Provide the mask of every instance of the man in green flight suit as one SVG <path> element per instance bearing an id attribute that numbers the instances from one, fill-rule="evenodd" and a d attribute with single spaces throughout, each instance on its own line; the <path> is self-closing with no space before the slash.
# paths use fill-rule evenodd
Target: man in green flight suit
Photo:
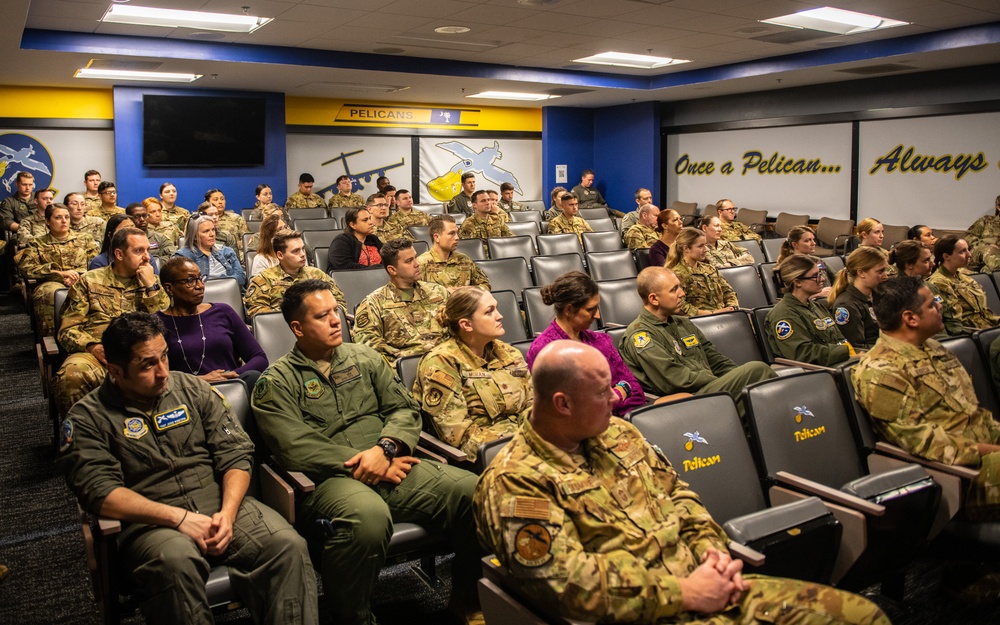
<path id="1" fill-rule="evenodd" d="M 751 383 L 776 377 L 774 372 L 765 362 L 751 362 L 739 366 L 718 351 L 687 318 L 679 315 L 684 299 L 684 292 L 676 275 L 672 270 L 662 267 L 647 267 L 637 277 L 637 289 L 645 307 L 636 320 L 630 324 L 618 347 L 624 361 L 636 376 L 643 388 L 660 395 L 680 393 L 703 394 L 726 391 L 736 402 L 742 416 L 744 409 L 742 402 L 742 390 Z"/>
<path id="2" fill-rule="evenodd" d="M 291 285 L 285 293 L 281 311 L 297 340 L 294 349 L 265 370 L 254 389 L 252 404 L 260 432 L 279 462 L 288 470 L 301 471 L 316 483 L 316 489 L 305 497 L 300 529 L 323 546 L 321 569 L 325 593 L 338 625 L 374 625 L 370 604 L 371 592 L 385 558 L 394 523 L 415 523 L 448 536 L 456 552 L 452 571 L 454 603 L 473 606 L 479 555 L 471 506 L 476 476 L 454 467 L 412 457 L 422 425 L 418 406 L 379 353 L 357 343 L 343 343 L 338 304 L 326 283 L 313 279 Z M 315 528 L 317 520 L 330 520 L 323 536 Z"/>
<path id="3" fill-rule="evenodd" d="M 163 325 L 153 314 L 130 311 L 112 321 L 100 340 L 110 373 L 97 392 L 91 393 L 75 405 L 62 425 L 57 463 L 83 507 L 89 512 L 125 522 L 123 532 L 117 538 L 124 565 L 143 591 L 142 609 L 147 623 L 210 625 L 213 621 L 205 589 L 210 565 L 227 564 L 233 586 L 258 622 L 274 625 L 318 624 L 316 583 L 306 543 L 278 513 L 245 495 L 251 480 L 253 444 L 219 391 L 193 375 L 169 370 Z"/>
<path id="4" fill-rule="evenodd" d="M 668 623 L 842 625 L 890 625 L 885 613 L 865 598 L 813 583 L 762 576 L 742 576 L 742 561 L 731 559 L 728 537 L 663 456 L 629 423 L 611 415 L 616 398 L 606 358 L 594 348 L 576 341 L 554 341 L 541 350 L 533 366 L 534 398 L 531 416 L 486 469 L 477 487 L 474 503 L 480 541 L 494 552 L 525 594 L 564 617 L 602 623 Z"/>

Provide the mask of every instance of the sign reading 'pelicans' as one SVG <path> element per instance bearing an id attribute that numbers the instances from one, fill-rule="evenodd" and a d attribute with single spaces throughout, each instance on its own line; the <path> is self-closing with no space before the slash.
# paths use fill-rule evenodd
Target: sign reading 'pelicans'
<path id="1" fill-rule="evenodd" d="M 388 125 L 412 126 L 416 125 L 477 127 L 479 123 L 480 111 L 476 109 L 459 109 L 406 106 L 395 106 L 360 104 L 344 104 L 337 113 L 334 121 L 341 122 Z"/>

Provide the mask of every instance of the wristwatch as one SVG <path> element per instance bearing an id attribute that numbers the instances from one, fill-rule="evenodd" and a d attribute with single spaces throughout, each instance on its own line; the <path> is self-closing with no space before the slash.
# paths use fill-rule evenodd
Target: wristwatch
<path id="1" fill-rule="evenodd" d="M 398 452 L 398 446 L 396 442 L 389 438 L 383 438 L 378 441 L 377 446 L 381 447 L 388 461 L 392 463 Z"/>
<path id="2" fill-rule="evenodd" d="M 149 295 L 158 291 L 161 289 L 161 285 L 158 283 L 156 283 L 144 289 L 144 294 Z"/>

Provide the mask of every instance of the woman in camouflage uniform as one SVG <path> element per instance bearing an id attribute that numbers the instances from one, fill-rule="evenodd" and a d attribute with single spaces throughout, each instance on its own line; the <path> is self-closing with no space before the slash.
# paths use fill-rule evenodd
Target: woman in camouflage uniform
<path id="1" fill-rule="evenodd" d="M 673 270 L 681 281 L 681 285 L 685 293 L 685 299 L 682 305 L 681 314 L 685 316 L 694 316 L 734 310 L 740 305 L 735 292 L 714 266 L 705 261 L 707 245 L 705 236 L 700 230 L 693 228 L 686 228 L 681 231 L 670 250 L 666 260 L 666 267 Z"/>
<path id="2" fill-rule="evenodd" d="M 746 249 L 722 238 L 722 225 L 718 216 L 705 216 L 700 221 L 700 227 L 706 239 L 706 261 L 717 268 L 751 265 L 754 264 L 754 258 Z M 750 241 L 753 246 L 758 244 Z"/>
<path id="3" fill-rule="evenodd" d="M 980 285 L 961 270 L 968 268 L 970 260 L 969 246 L 965 240 L 953 235 L 941 237 L 935 245 L 934 252 L 937 268 L 928 281 L 937 286 L 943 299 L 953 310 L 956 317 L 967 327 L 982 329 L 991 327 L 997 323 L 996 315 L 988 308 L 985 293 Z"/>
<path id="4" fill-rule="evenodd" d="M 941 296 L 939 288 L 928 280 L 934 271 L 935 265 L 932 251 L 927 245 L 917 240 L 908 240 L 897 243 L 889 253 L 889 262 L 896 270 L 897 275 L 904 276 L 919 277 L 923 279 L 941 307 L 941 313 L 944 324 L 944 332 L 948 335 L 959 335 L 964 334 L 965 330 L 960 320 L 956 318 L 954 311 L 951 307 Z"/>

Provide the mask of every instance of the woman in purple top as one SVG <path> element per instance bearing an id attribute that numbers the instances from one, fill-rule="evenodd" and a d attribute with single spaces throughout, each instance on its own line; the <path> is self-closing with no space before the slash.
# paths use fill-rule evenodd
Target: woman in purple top
<path id="1" fill-rule="evenodd" d="M 166 292 L 171 298 L 171 306 L 165 311 L 156 313 L 164 324 L 170 369 L 193 374 L 210 383 L 241 377 L 251 389 L 261 373 L 268 365 L 267 357 L 241 317 L 225 303 L 203 303 L 205 289 L 201 272 L 197 264 L 185 257 L 175 256 L 166 262 L 161 269 L 160 279 Z"/>
<path id="2" fill-rule="evenodd" d="M 550 342 L 562 339 L 576 340 L 592 346 L 600 351 L 608 361 L 614 390 L 619 397 L 613 409 L 614 414 L 620 416 L 646 403 L 645 395 L 638 381 L 623 361 L 612 340 L 607 334 L 589 329 L 595 319 L 599 318 L 599 296 L 597 284 L 585 273 L 574 271 L 562 275 L 552 284 L 542 287 L 541 294 L 544 303 L 555 307 L 556 317 L 546 329 L 536 337 L 529 349 L 526 360 L 530 370 L 539 351 Z"/>
<path id="3" fill-rule="evenodd" d="M 660 240 L 652 244 L 649 253 L 649 266 L 664 266 L 670 248 L 683 228 L 683 219 L 679 213 L 672 209 L 667 209 L 660 212 L 657 221 L 656 230 L 660 235 Z"/>

